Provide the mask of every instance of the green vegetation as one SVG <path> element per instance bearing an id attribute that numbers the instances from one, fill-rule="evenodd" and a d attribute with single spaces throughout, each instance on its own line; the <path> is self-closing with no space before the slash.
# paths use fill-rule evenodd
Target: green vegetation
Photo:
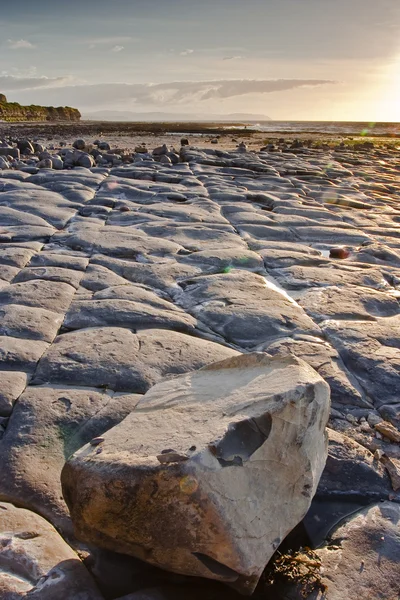
<path id="1" fill-rule="evenodd" d="M 0 94 L 0 120 L 10 122 L 37 121 L 37 122 L 48 121 L 79 121 L 81 116 L 79 111 L 77 109 L 66 106 L 67 107 L 46 107 L 34 105 L 27 106 L 23 106 L 15 102 L 8 102 L 6 97 L 4 94 Z"/>

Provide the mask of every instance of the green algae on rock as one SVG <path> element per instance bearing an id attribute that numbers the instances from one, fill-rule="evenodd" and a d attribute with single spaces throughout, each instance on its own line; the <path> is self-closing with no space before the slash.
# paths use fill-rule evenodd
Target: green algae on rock
<path id="1" fill-rule="evenodd" d="M 19 121 L 80 121 L 81 115 L 78 109 L 66 106 L 64 107 L 46 107 L 35 105 L 23 106 L 16 102 L 8 102 L 6 97 L 4 94 L 0 94 L 0 120 L 12 122 Z"/>

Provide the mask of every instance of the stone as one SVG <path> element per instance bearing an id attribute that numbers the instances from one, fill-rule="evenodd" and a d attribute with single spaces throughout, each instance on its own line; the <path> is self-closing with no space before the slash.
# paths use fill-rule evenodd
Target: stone
<path id="1" fill-rule="evenodd" d="M 388 439 L 393 442 L 400 443 L 400 431 L 390 423 L 383 421 L 381 421 L 375 424 L 375 429 Z"/>
<path id="2" fill-rule="evenodd" d="M 394 296 L 384 292 L 358 286 L 350 286 L 346 287 L 332 286 L 322 288 L 314 288 L 301 295 L 298 301 L 301 307 L 306 311 L 309 316 L 318 321 L 330 319 L 336 319 L 343 320 L 347 319 L 362 320 L 374 320 L 378 317 L 396 316 L 400 311 L 399 303 Z"/>
<path id="3" fill-rule="evenodd" d="M 352 517 L 332 532 L 329 544 L 324 548 L 316 550 L 322 562 L 322 583 L 328 587 L 325 594 L 326 600 L 342 600 L 346 598 L 350 600 L 366 600 L 378 598 L 395 600 L 398 596 L 399 586 L 399 572 L 400 534 L 398 525 L 400 518 L 400 505 L 389 502 L 384 502 L 365 509 Z"/>
<path id="4" fill-rule="evenodd" d="M 36 514 L 10 504 L 0 503 L 0 596 L 5 600 L 17 600 L 25 597 L 34 600 L 53 600 L 57 598 L 64 600 L 104 600 L 84 565 L 75 553 L 48 522 Z"/>
<path id="5" fill-rule="evenodd" d="M 365 503 L 370 503 L 388 499 L 391 488 L 389 479 L 381 464 L 374 460 L 373 454 L 363 446 L 348 436 L 328 428 L 329 442 L 328 455 L 325 468 L 318 487 L 317 496 L 325 501 Z"/>
<path id="6" fill-rule="evenodd" d="M 142 398 L 137 407 L 121 424 L 105 433 L 100 453 L 89 443 L 67 461 L 62 473 L 63 494 L 70 509 L 76 533 L 80 538 L 113 550 L 133 555 L 153 564 L 174 572 L 224 581 L 245 594 L 251 594 L 266 564 L 284 537 L 304 516 L 315 492 L 326 458 L 325 426 L 329 413 L 329 387 L 310 366 L 294 357 L 272 358 L 260 353 L 237 356 L 155 386 Z"/>
<path id="7" fill-rule="evenodd" d="M 327 321 L 321 326 L 328 340 L 338 351 L 343 361 L 359 381 L 361 386 L 367 391 L 376 409 L 383 405 L 398 403 L 398 386 L 400 366 L 400 315 L 372 321 Z"/>
<path id="8" fill-rule="evenodd" d="M 140 396 L 135 394 L 122 395 L 109 393 L 88 388 L 38 387 L 28 386 L 16 404 L 6 429 L 6 433 L 0 443 L 0 453 L 3 458 L 0 465 L 0 500 L 14 503 L 39 513 L 66 535 L 72 536 L 72 529 L 68 511 L 62 498 L 60 480 L 60 474 L 67 457 L 95 437 L 99 436 L 122 420 L 135 408 Z"/>
<path id="9" fill-rule="evenodd" d="M 250 348 L 296 332 L 315 332 L 319 329 L 290 298 L 281 293 L 260 276 L 243 270 L 233 270 L 227 273 L 197 277 L 192 280 L 186 280 L 180 284 L 184 292 L 178 299 L 179 304 L 227 341 L 241 347 Z"/>
<path id="10" fill-rule="evenodd" d="M 359 286 L 384 291 L 389 287 L 381 272 L 377 269 L 369 268 L 359 269 L 355 268 L 349 269 L 340 268 L 335 266 L 323 267 L 293 266 L 288 268 L 271 270 L 270 273 L 287 289 L 301 289 L 313 287 L 342 286 Z"/>
<path id="11" fill-rule="evenodd" d="M 89 154 L 82 152 L 76 156 L 75 160 L 77 165 L 81 167 L 84 167 L 89 169 L 95 166 L 95 161 L 93 157 Z"/>
<path id="12" fill-rule="evenodd" d="M 162 309 L 153 307 L 143 303 L 112 298 L 114 299 L 94 299 L 77 301 L 72 304 L 65 318 L 64 326 L 69 329 L 78 329 L 88 327 L 101 327 L 105 326 L 128 327 L 135 330 L 155 328 L 172 329 L 184 332 L 193 332 L 196 326 L 196 320 L 182 310 L 176 309 L 171 305 Z"/>
<path id="13" fill-rule="evenodd" d="M 392 487 L 394 491 L 400 491 L 400 460 L 384 455 L 380 459 L 382 463 L 385 467 L 391 479 Z"/>
<path id="14" fill-rule="evenodd" d="M 330 257 L 332 258 L 345 259 L 349 257 L 350 256 L 350 252 L 348 249 L 341 247 L 330 248 Z"/>
<path id="15" fill-rule="evenodd" d="M 0 389 L 0 417 L 8 417 L 11 413 L 15 402 L 26 387 L 28 381 L 28 377 L 26 373 L 17 371 L 0 371 L 0 380 L 1 384 Z"/>
<path id="16" fill-rule="evenodd" d="M 67 310 L 75 293 L 75 288 L 66 283 L 38 279 L 10 285 L 0 291 L 0 304 L 9 304 L 22 305 L 40 308 L 54 312 L 63 313 Z"/>
<path id="17" fill-rule="evenodd" d="M 52 342 L 56 335 L 63 321 L 62 315 L 44 309 L 10 304 L 5 306 L 0 305 L 0 335 L 36 340 L 41 340 L 47 342 Z"/>
<path id="18" fill-rule="evenodd" d="M 35 370 L 37 363 L 47 348 L 49 344 L 42 341 L 23 339 L 6 335 L 0 335 L 0 369 L 4 368 L 18 371 L 31 372 Z"/>
<path id="19" fill-rule="evenodd" d="M 84 150 L 86 146 L 86 144 L 85 140 L 81 139 L 78 139 L 74 141 L 72 145 L 73 147 L 74 148 L 78 150 Z"/>
<path id="20" fill-rule="evenodd" d="M 172 331 L 157 329 L 140 330 L 136 333 L 124 328 L 109 327 L 80 330 L 58 336 L 40 362 L 34 378 L 34 384 L 49 382 L 53 384 L 85 385 L 89 382 L 97 387 L 106 387 L 112 390 L 134 393 L 143 393 L 164 376 L 183 373 L 231 356 L 235 356 L 238 352 L 215 343 Z"/>
<path id="21" fill-rule="evenodd" d="M 45 158 L 37 163 L 37 167 L 40 169 L 52 169 L 53 167 L 53 163 L 51 158 Z"/>
<path id="22" fill-rule="evenodd" d="M 298 336 L 294 339 L 290 337 L 286 338 L 282 338 L 274 342 L 265 344 L 265 352 L 274 356 L 284 356 L 291 354 L 305 361 L 319 373 L 329 385 L 331 390 L 331 397 L 332 405 L 335 409 L 342 410 L 346 407 L 353 406 L 366 407 L 371 408 L 371 404 L 357 380 L 347 369 L 336 350 L 326 342 L 316 337 L 310 336 Z M 264 349 L 262 345 L 260 349 Z"/>
<path id="23" fill-rule="evenodd" d="M 168 151 L 168 147 L 166 144 L 162 144 L 164 145 L 155 148 L 152 153 L 154 157 L 155 156 L 160 156 L 168 154 L 169 150 Z"/>
<path id="24" fill-rule="evenodd" d="M 27 267 L 21 271 L 14 279 L 15 283 L 17 283 L 34 280 L 61 282 L 68 284 L 76 289 L 78 288 L 80 281 L 82 277 L 82 273 L 73 269 L 60 267 L 60 266 L 47 266 L 35 267 Z"/>

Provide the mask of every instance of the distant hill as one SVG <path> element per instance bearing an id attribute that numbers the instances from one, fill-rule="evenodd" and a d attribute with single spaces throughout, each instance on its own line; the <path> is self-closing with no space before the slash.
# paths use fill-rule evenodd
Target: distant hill
<path id="1" fill-rule="evenodd" d="M 146 112 L 142 113 L 130 111 L 105 110 L 88 113 L 83 113 L 82 118 L 86 120 L 108 121 L 157 122 L 178 122 L 185 121 L 192 122 L 196 121 L 215 122 L 224 122 L 265 121 L 272 120 L 268 116 L 259 114 L 243 113 L 232 113 L 223 115 L 219 114 L 197 114 L 177 113 L 177 114 L 158 112 Z"/>
<path id="2" fill-rule="evenodd" d="M 66 106 L 67 107 L 46 107 L 34 105 L 27 106 L 23 106 L 15 102 L 8 102 L 6 97 L 4 94 L 0 94 L 0 120 L 9 122 L 28 121 L 36 121 L 40 122 L 45 121 L 79 121 L 81 116 L 79 111 L 77 109 Z"/>

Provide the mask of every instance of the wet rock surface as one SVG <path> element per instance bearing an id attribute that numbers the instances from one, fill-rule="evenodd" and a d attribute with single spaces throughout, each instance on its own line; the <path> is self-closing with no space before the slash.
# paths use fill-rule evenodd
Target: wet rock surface
<path id="1" fill-rule="evenodd" d="M 178 153 L 118 152 L 83 139 L 83 148 L 59 148 L 40 159 L 45 148 L 30 141 L 35 154 L 23 154 L 30 145 L 7 147 L 0 178 L 0 441 L 2 452 L 0 499 L 42 514 L 68 536 L 73 531 L 60 490 L 59 474 L 67 457 L 94 437 L 100 437 L 134 410 L 136 394 L 143 394 L 162 379 L 190 372 L 217 361 L 258 350 L 278 360 L 293 354 L 308 363 L 331 387 L 330 445 L 327 464 L 309 514 L 311 520 L 335 513 L 338 519 L 364 505 L 359 497 L 398 504 L 399 444 L 386 422 L 398 432 L 400 421 L 399 303 L 400 291 L 400 224 L 398 151 L 356 151 L 350 148 L 277 147 L 272 151 L 225 151 L 217 146 L 203 150 L 184 144 Z M 127 586 L 122 593 L 109 593 L 110 600 L 140 588 Z M 329 519 L 317 536 L 321 543 L 329 530 Z M 40 168 L 38 162 L 51 159 L 53 168 Z"/>

